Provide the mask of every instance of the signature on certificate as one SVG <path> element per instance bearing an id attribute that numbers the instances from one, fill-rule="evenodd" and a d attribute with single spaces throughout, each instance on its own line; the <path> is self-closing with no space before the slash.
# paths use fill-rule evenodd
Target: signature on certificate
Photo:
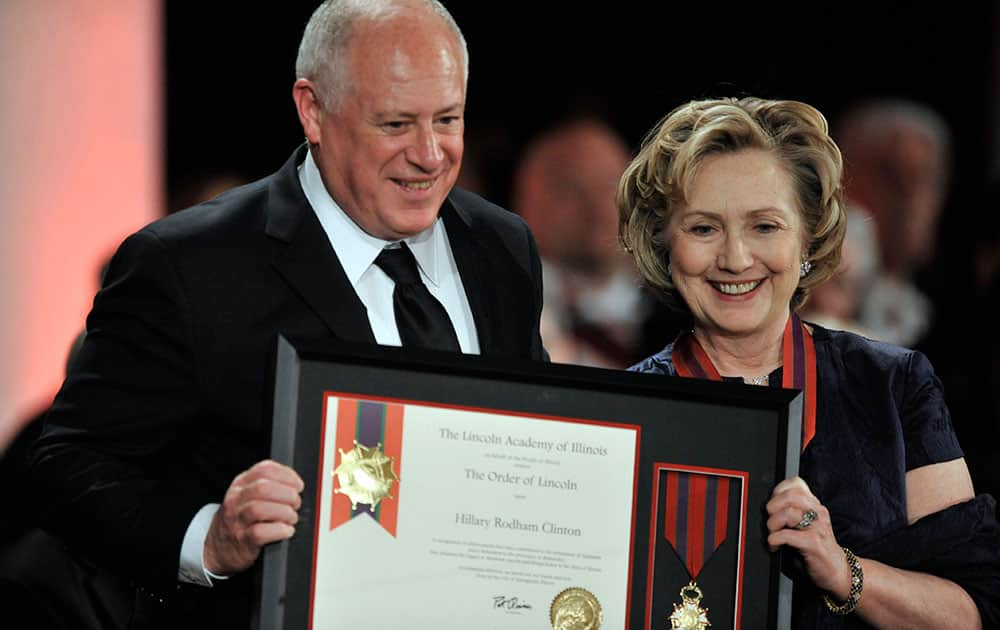
<path id="1" fill-rule="evenodd" d="M 530 609 L 533 607 L 530 604 L 520 601 L 518 597 L 510 597 L 502 595 L 493 596 L 494 608 L 499 609 L 513 610 L 520 609 Z"/>

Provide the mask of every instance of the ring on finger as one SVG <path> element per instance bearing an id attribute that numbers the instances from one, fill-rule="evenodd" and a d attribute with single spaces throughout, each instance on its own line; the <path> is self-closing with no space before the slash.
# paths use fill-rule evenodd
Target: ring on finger
<path id="1" fill-rule="evenodd" d="M 807 528 L 811 523 L 815 521 L 819 514 L 814 509 L 809 509 L 803 513 L 801 520 L 793 527 L 798 530 L 802 530 Z"/>

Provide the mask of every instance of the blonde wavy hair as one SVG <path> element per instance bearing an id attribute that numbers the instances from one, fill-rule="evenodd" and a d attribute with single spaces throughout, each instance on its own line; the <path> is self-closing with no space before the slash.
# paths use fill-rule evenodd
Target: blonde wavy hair
<path id="1" fill-rule="evenodd" d="M 684 205 L 700 167 L 708 156 L 750 149 L 764 149 L 778 157 L 792 178 L 806 235 L 805 259 L 811 263 L 812 269 L 799 283 L 790 304 L 793 311 L 802 307 L 812 289 L 832 276 L 839 265 L 846 226 L 846 212 L 842 182 L 843 163 L 840 150 L 831 138 L 826 118 L 815 108 L 803 102 L 746 97 L 694 100 L 678 107 L 665 116 L 646 136 L 638 153 L 626 169 L 618 184 L 619 243 L 634 259 L 639 272 L 646 283 L 661 295 L 668 305 L 682 312 L 690 312 L 667 274 L 669 255 L 665 232 L 674 210 Z"/>

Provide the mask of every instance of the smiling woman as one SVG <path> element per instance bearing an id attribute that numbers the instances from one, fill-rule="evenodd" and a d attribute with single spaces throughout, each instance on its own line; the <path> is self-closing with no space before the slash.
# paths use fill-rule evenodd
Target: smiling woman
<path id="1" fill-rule="evenodd" d="M 789 174 L 775 156 L 765 150 L 749 149 L 737 153 L 719 154 L 706 158 L 689 194 L 689 200 L 674 213 L 667 228 L 667 246 L 670 253 L 671 278 L 705 332 L 710 326 L 714 336 L 748 335 L 769 326 L 772 339 L 781 337 L 791 300 L 799 281 L 799 266 L 804 256 L 805 236 Z"/>
<path id="2" fill-rule="evenodd" d="M 963 455 L 954 433 L 939 380 L 923 354 L 800 321 L 796 313 L 813 288 L 830 277 L 838 266 L 845 229 L 840 151 L 829 136 L 825 117 L 807 103 L 746 98 L 693 101 L 674 110 L 651 132 L 618 185 L 619 235 L 647 283 L 692 319 L 692 330 L 631 369 L 642 372 L 712 379 L 740 379 L 751 384 L 804 390 L 801 475 L 778 483 L 767 505 L 767 542 L 772 551 L 784 546 L 801 555 L 804 571 L 796 579 L 793 627 L 855 627 L 860 620 L 878 627 L 991 627 L 1000 621 L 1000 532 L 991 495 L 975 496 Z"/>

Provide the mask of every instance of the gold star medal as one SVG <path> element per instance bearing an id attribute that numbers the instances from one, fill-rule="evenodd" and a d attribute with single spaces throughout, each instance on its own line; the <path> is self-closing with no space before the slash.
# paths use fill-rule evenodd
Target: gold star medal
<path id="1" fill-rule="evenodd" d="M 707 616 L 708 610 L 699 606 L 702 596 L 702 592 L 693 579 L 689 584 L 682 588 L 680 592 L 682 603 L 675 603 L 673 612 L 670 616 L 671 628 L 683 630 L 704 630 L 711 625 Z"/>
<path id="2" fill-rule="evenodd" d="M 382 444 L 378 442 L 374 448 L 359 444 L 355 439 L 353 449 L 346 453 L 340 448 L 340 464 L 332 471 L 340 485 L 334 488 L 335 493 L 343 494 L 349 498 L 354 509 L 360 504 L 366 504 L 370 506 L 369 510 L 373 512 L 382 499 L 393 498 L 390 492 L 394 481 L 400 480 L 392 468 L 393 460 L 382 451 Z"/>
<path id="3" fill-rule="evenodd" d="M 574 587 L 563 590 L 554 598 L 550 608 L 550 617 L 552 630 L 599 630 L 603 621 L 602 608 L 597 598 L 590 592 L 584 588 Z"/>

